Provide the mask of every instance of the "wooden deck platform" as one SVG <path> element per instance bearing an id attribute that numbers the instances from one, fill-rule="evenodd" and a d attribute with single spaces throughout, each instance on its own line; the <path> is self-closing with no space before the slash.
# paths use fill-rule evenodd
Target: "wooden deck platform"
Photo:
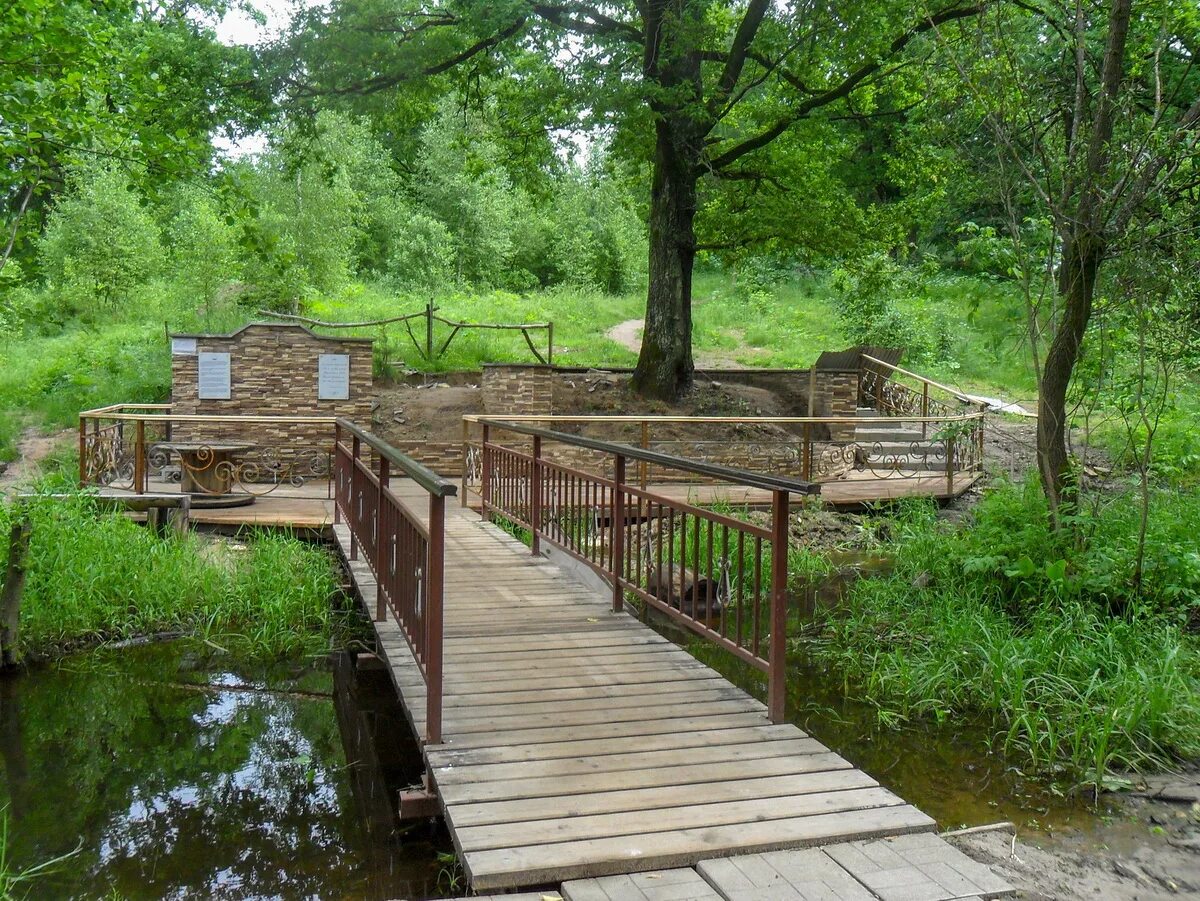
<path id="1" fill-rule="evenodd" d="M 282 485 L 259 497 L 250 505 L 226 508 L 192 507 L 191 522 L 223 528 L 247 526 L 321 530 L 333 524 L 333 505 L 327 481 L 313 481 L 301 486 Z M 908 497 L 930 497 L 940 500 L 947 499 L 944 476 L 924 474 L 913 477 L 885 479 L 845 479 L 823 485 L 821 500 L 838 509 L 860 508 L 876 502 Z M 650 490 L 667 498 L 699 504 L 727 503 L 734 506 L 767 507 L 770 503 L 770 493 L 756 489 L 709 485 L 664 484 L 650 486 Z M 147 491 L 154 493 L 178 492 L 178 483 L 151 478 Z M 976 483 L 981 476 L 976 474 L 956 481 L 954 496 L 958 496 Z M 469 492 L 469 505 L 477 512 L 480 507 L 480 499 L 477 493 Z M 103 489 L 101 494 L 121 496 L 133 493 L 122 489 Z"/>
<path id="2" fill-rule="evenodd" d="M 931 831 L 934 821 L 793 725 L 771 725 L 762 704 L 627 614 L 612 614 L 608 603 L 469 510 L 451 506 L 447 514 L 444 664 L 444 743 L 424 749 L 451 834 L 475 890 L 529 887 L 577 879 L 689 866 L 712 858 Z M 380 646 L 414 729 L 423 729 L 424 686 L 399 628 L 391 621 L 377 624 Z M 369 609 L 374 607 L 374 580 L 359 561 L 350 569 Z M 348 552 L 349 532 L 341 525 L 334 530 L 344 553 Z M 425 506 L 414 495 L 409 506 L 419 512 Z"/>

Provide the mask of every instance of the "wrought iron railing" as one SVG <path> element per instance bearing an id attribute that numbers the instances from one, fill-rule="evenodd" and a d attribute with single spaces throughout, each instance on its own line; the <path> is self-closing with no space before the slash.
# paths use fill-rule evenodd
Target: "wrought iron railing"
<path id="1" fill-rule="evenodd" d="M 375 619 L 383 622 L 389 610 L 402 631 L 426 685 L 425 742 L 433 744 L 441 743 L 443 607 L 445 528 L 445 499 L 455 494 L 458 488 L 347 419 L 339 419 L 335 425 L 334 458 L 335 525 L 344 522 L 350 531 L 350 558 L 355 561 L 361 556 L 375 576 L 378 586 Z M 428 506 L 424 520 L 397 497 L 390 485 L 392 477 L 412 479 L 428 496 Z"/>
<path id="2" fill-rule="evenodd" d="M 776 723 L 784 718 L 789 497 L 818 493 L 819 486 L 797 479 L 766 476 L 508 421 L 484 420 L 480 448 L 482 510 L 486 517 L 501 517 L 530 532 L 533 553 L 538 554 L 546 541 L 601 574 L 611 584 L 613 609 L 620 612 L 628 595 L 767 674 L 768 713 Z M 631 467 L 641 464 L 769 494 L 769 512 L 738 515 L 706 508 L 642 488 L 630 476 Z M 550 445 L 589 452 L 592 464 L 575 467 L 546 456 Z"/>
<path id="3" fill-rule="evenodd" d="M 170 404 L 115 405 L 82 412 L 79 419 L 79 477 L 81 485 L 124 490 L 139 494 L 155 491 L 185 490 L 195 495 L 266 495 L 284 486 L 299 487 L 311 481 L 327 482 L 331 474 L 334 418 L 309 416 L 175 415 Z"/>
<path id="4" fill-rule="evenodd" d="M 988 405 L 963 394 L 955 389 L 898 366 L 863 353 L 861 360 L 859 379 L 859 406 L 872 408 L 882 415 L 892 417 L 901 416 L 940 419 L 985 412 Z"/>

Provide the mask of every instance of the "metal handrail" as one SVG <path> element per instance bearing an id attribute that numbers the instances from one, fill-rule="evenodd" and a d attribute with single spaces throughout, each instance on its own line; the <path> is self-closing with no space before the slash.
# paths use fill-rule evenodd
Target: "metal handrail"
<path id="1" fill-rule="evenodd" d="M 486 419 L 485 424 L 496 426 L 515 433 L 563 443 L 657 466 L 675 469 L 758 489 L 809 495 L 820 494 L 820 485 L 807 481 L 766 475 L 716 464 L 699 463 L 682 457 L 644 449 L 620 443 L 608 442 L 536 427 L 501 419 Z"/>
<path id="2" fill-rule="evenodd" d="M 438 475 L 421 463 L 397 450 L 378 437 L 360 427 L 345 417 L 337 417 L 336 422 L 337 427 L 367 443 L 375 452 L 395 466 L 429 493 L 439 497 L 455 496 L 458 492 L 458 485 Z"/>
<path id="3" fill-rule="evenodd" d="M 916 423 L 947 423 L 979 419 L 985 414 L 981 411 L 947 416 L 877 416 L 873 417 L 851 416 L 797 417 L 735 417 L 667 415 L 602 415 L 524 414 L 519 415 L 497 414 L 464 414 L 463 420 L 470 423 L 491 424 L 539 422 L 598 423 L 727 424 L 764 425 L 819 424 L 830 424 L 834 425 L 893 422 L 899 420 Z"/>
<path id="4" fill-rule="evenodd" d="M 979 401 L 970 398 L 958 390 L 896 365 L 879 359 L 864 353 L 861 358 L 867 362 L 888 368 L 893 372 L 915 379 L 928 386 L 946 392 L 965 405 L 986 408 L 986 405 L 981 405 Z"/>

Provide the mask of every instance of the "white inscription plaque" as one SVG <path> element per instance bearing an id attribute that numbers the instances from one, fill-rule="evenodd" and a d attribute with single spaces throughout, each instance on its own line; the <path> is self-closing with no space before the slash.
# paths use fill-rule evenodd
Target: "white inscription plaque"
<path id="1" fill-rule="evenodd" d="M 345 400 L 349 398 L 349 384 L 350 356 L 345 354 L 320 354 L 318 364 L 318 399 Z"/>
<path id="2" fill-rule="evenodd" d="M 231 395 L 230 362 L 230 353 L 203 352 L 198 354 L 198 399 L 229 399 Z"/>
<path id="3" fill-rule="evenodd" d="M 193 356 L 197 354 L 197 339 L 193 337 L 173 337 L 171 340 L 171 350 L 173 355 Z"/>

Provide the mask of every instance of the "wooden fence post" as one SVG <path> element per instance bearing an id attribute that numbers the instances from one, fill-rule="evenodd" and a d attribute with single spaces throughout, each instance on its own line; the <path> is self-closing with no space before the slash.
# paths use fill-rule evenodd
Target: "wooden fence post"
<path id="1" fill-rule="evenodd" d="M 626 521 L 625 481 L 626 477 L 626 460 L 623 455 L 617 454 L 614 461 L 614 484 L 610 525 L 612 532 L 611 550 L 613 559 L 610 569 L 613 577 L 613 612 L 620 612 L 623 607 L 623 591 Z"/>
<path id="2" fill-rule="evenodd" d="M 768 662 L 768 716 L 774 724 L 784 722 L 786 714 L 787 660 L 786 628 L 788 600 L 787 596 L 789 523 L 789 496 L 786 490 L 774 490 L 772 496 L 771 582 L 770 595 L 770 636 Z"/>
<path id="3" fill-rule="evenodd" d="M 340 422 L 334 421 L 334 436 L 333 461 L 330 472 L 330 477 L 333 484 L 334 508 L 333 512 L 334 524 L 337 525 L 341 523 L 341 510 L 340 501 L 342 496 L 339 463 L 340 458 L 341 432 Z"/>
<path id="4" fill-rule="evenodd" d="M 426 712 L 426 744 L 441 744 L 442 723 L 443 657 L 444 544 L 445 498 L 432 493 L 429 498 L 429 539 L 427 547 L 426 613 L 425 670 L 427 689 Z"/>

